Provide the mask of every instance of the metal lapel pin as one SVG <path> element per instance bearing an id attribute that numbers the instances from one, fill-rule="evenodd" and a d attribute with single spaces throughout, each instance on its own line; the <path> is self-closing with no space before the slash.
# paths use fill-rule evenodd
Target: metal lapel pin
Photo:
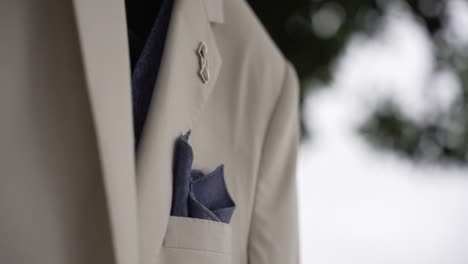
<path id="1" fill-rule="evenodd" d="M 200 69 L 199 74 L 202 80 L 205 84 L 208 83 L 210 76 L 208 68 L 207 53 L 207 48 L 204 42 L 200 42 L 197 52 L 199 59 L 200 65 Z"/>

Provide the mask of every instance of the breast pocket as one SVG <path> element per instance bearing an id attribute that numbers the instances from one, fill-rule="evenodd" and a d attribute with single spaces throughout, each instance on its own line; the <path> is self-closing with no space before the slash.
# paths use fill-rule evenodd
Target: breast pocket
<path id="1" fill-rule="evenodd" d="M 169 220 L 167 231 L 163 245 L 161 259 L 163 264 L 210 264 L 231 263 L 231 231 L 232 233 L 230 224 L 208 220 L 183 217 L 171 216 Z"/>

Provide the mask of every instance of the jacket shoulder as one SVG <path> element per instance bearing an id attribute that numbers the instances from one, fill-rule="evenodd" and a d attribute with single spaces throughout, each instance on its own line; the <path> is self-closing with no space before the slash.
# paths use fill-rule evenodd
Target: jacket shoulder
<path id="1" fill-rule="evenodd" d="M 258 85 L 262 84 L 270 87 L 270 89 L 279 89 L 283 81 L 288 70 L 289 64 L 271 38 L 264 27 L 248 4 L 243 0 L 224 0 L 224 23 L 214 28 L 221 51 L 223 55 L 223 61 L 228 62 L 230 67 L 238 67 L 238 69 L 243 75 L 238 77 L 244 78 L 244 77 Z"/>

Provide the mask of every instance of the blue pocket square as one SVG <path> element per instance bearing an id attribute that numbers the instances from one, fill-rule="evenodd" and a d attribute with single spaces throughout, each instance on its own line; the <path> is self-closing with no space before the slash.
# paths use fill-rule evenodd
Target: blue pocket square
<path id="1" fill-rule="evenodd" d="M 205 174 L 201 171 L 192 169 L 193 157 L 193 151 L 188 142 L 190 131 L 177 139 L 175 147 L 174 164 L 174 172 L 173 191 L 171 215 L 175 216 L 205 219 L 225 223 L 229 223 L 235 208 L 235 205 L 228 192 L 224 178 L 224 166 L 220 165 L 211 173 Z"/>

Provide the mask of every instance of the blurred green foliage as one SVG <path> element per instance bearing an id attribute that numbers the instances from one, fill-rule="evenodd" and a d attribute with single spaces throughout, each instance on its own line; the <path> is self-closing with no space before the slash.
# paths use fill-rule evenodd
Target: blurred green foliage
<path id="1" fill-rule="evenodd" d="M 306 85 L 310 79 L 318 79 L 324 82 L 330 82 L 333 78 L 333 63 L 345 46 L 353 33 L 374 34 L 390 0 L 247 0 L 280 49 L 296 68 L 301 82 L 301 105 L 306 89 L 313 89 L 312 85 Z M 452 51 L 444 42 L 437 39 L 437 33 L 441 30 L 446 12 L 444 12 L 446 1 L 438 0 L 392 0 L 402 2 L 425 28 L 433 40 L 440 66 L 447 66 L 456 71 L 462 82 L 463 90 L 462 95 L 450 111 L 422 124 L 416 124 L 401 114 L 391 101 L 382 105 L 378 111 L 362 126 L 361 131 L 375 146 L 395 150 L 413 159 L 433 162 L 446 161 L 468 164 L 468 71 L 465 63 L 460 63 L 460 58 L 465 59 L 466 51 Z M 303 135 L 307 136 L 310 132 L 305 129 L 304 122 L 302 122 Z"/>

